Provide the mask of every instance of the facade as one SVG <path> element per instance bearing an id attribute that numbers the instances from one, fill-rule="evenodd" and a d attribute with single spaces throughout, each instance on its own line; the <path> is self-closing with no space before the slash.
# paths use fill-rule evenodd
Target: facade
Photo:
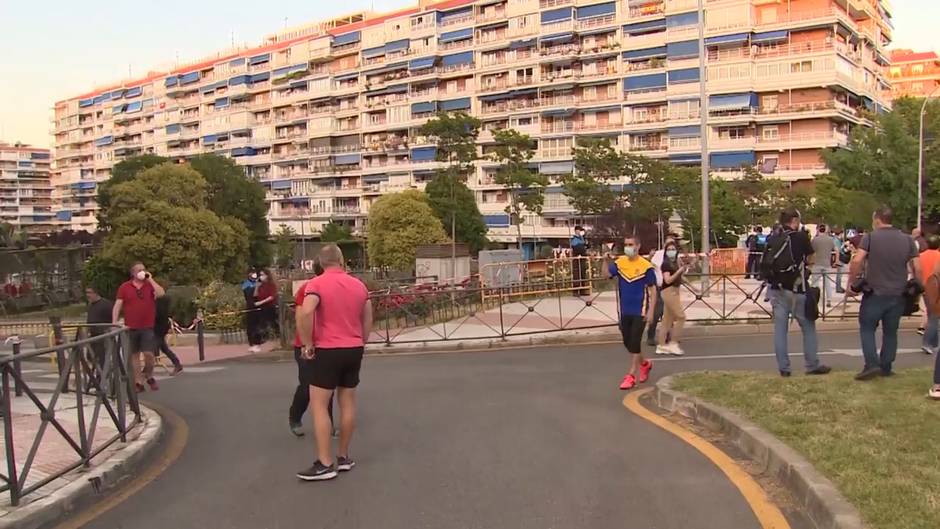
<path id="1" fill-rule="evenodd" d="M 94 228 L 94 198 L 74 191 L 107 179 L 112 164 L 126 157 L 148 152 L 180 159 L 205 151 L 229 155 L 267 187 L 272 228 L 283 224 L 308 235 L 333 218 L 363 230 L 370 204 L 384 193 L 423 187 L 437 166 L 434 146 L 416 133 L 419 126 L 438 111 L 468 111 L 485 122 L 479 145 L 483 155 L 492 148 L 492 131 L 508 126 L 537 138 L 537 167 L 555 182 L 573 169 L 571 149 L 582 137 L 607 137 L 622 150 L 683 164 L 700 164 L 700 120 L 697 0 L 450 0 L 383 15 L 362 15 L 273 35 L 264 46 L 61 101 L 55 107 L 56 189 L 73 228 Z M 825 170 L 819 149 L 844 145 L 851 126 L 870 124 L 861 109 L 876 110 L 886 104 L 886 45 L 891 41 L 890 9 L 884 0 L 707 0 L 705 20 L 710 163 L 717 176 L 733 177 L 746 163 L 767 175 L 793 182 L 808 182 Z M 470 183 L 495 241 L 513 242 L 517 235 L 505 212 L 509 194 L 494 183 L 495 164 L 482 161 Z M 543 216 L 524 219 L 524 239 L 567 239 L 576 220 L 557 182 L 547 192 Z"/>
<path id="2" fill-rule="evenodd" d="M 940 87 L 940 57 L 934 52 L 916 52 L 906 49 L 900 49 L 891 51 L 891 65 L 889 74 L 892 85 L 892 98 L 897 98 L 906 96 L 917 97 L 927 97 Z"/>
<path id="3" fill-rule="evenodd" d="M 50 176 L 51 155 L 48 149 L 33 148 L 22 144 L 9 144 L 0 142 L 0 223 L 8 223 L 32 236 L 50 233 L 58 229 L 59 224 L 54 209 Z"/>

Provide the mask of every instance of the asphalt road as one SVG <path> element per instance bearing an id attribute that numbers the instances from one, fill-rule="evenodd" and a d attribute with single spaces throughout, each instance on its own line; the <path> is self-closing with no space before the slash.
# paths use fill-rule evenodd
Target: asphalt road
<path id="1" fill-rule="evenodd" d="M 176 411 L 190 426 L 189 442 L 177 462 L 145 488 L 86 526 L 97 529 L 190 529 L 373 528 L 536 529 L 615 528 L 640 529 L 758 529 L 758 523 L 740 494 L 710 462 L 689 446 L 625 410 L 618 386 L 628 361 L 622 346 L 608 345 L 368 358 L 363 367 L 360 424 L 352 454 L 360 466 L 332 482 L 302 483 L 293 475 L 315 459 L 312 435 L 297 439 L 288 432 L 286 415 L 296 376 L 293 362 L 227 361 L 224 370 L 178 377 L 146 397 Z M 685 344 L 689 357 L 657 362 L 653 378 L 681 371 L 707 369 L 775 369 L 771 354 L 770 336 L 689 339 Z M 820 349 L 847 350 L 824 356 L 825 361 L 844 369 L 858 369 L 862 361 L 850 353 L 859 347 L 854 333 L 821 334 Z M 898 366 L 925 365 L 933 360 L 919 353 L 901 355 Z M 902 339 L 902 347 L 913 348 L 918 343 L 913 334 Z"/>

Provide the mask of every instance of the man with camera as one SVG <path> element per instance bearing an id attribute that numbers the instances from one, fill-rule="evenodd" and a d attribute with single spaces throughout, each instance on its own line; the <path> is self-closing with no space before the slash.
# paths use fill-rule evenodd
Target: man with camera
<path id="1" fill-rule="evenodd" d="M 849 296 L 863 295 L 859 315 L 861 345 L 865 363 L 863 369 L 855 376 L 856 380 L 869 380 L 877 376 L 890 376 L 898 347 L 898 328 L 906 306 L 905 294 L 909 287 L 909 278 L 913 272 L 914 281 L 918 281 L 921 276 L 918 247 L 912 238 L 893 226 L 893 211 L 884 205 L 873 213 L 873 231 L 863 237 L 851 261 L 849 276 Z M 882 348 L 879 356 L 876 349 L 875 332 L 880 322 L 882 329 Z"/>

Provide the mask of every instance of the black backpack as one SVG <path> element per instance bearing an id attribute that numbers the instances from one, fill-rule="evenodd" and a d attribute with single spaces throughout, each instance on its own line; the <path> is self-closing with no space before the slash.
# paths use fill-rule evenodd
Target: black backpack
<path id="1" fill-rule="evenodd" d="M 761 258 L 760 265 L 761 279 L 773 286 L 779 286 L 787 277 L 798 273 L 800 266 L 794 259 L 792 252 L 790 235 L 795 232 L 783 232 L 775 236 L 770 237 Z"/>

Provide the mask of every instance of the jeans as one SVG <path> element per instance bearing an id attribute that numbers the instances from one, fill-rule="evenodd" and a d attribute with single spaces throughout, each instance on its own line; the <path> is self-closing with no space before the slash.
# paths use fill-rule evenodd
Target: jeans
<path id="1" fill-rule="evenodd" d="M 760 275 L 760 263 L 762 255 L 759 251 L 748 251 L 748 255 L 746 267 L 745 279 L 753 278 L 758 279 Z"/>
<path id="2" fill-rule="evenodd" d="M 927 319 L 927 323 L 922 343 L 923 347 L 928 347 L 934 350 L 940 345 L 940 315 L 931 313 L 928 306 L 926 313 Z"/>
<path id="3" fill-rule="evenodd" d="M 865 363 L 863 368 L 868 369 L 878 367 L 885 373 L 890 373 L 897 353 L 898 343 L 898 329 L 905 305 L 903 296 L 887 296 L 872 294 L 866 294 L 862 299 L 859 316 L 861 345 Z M 875 332 L 880 322 L 882 327 L 882 344 L 880 358 L 876 348 Z"/>
<path id="4" fill-rule="evenodd" d="M 780 372 L 790 372 L 790 362 L 788 350 L 788 330 L 791 315 L 797 320 L 803 334 L 803 351 L 806 371 L 816 370 L 820 365 L 818 357 L 818 340 L 815 322 L 807 319 L 805 315 L 806 298 L 805 294 L 799 294 L 788 290 L 776 289 L 770 291 L 770 298 L 773 309 L 774 327 L 774 350 Z"/>
<path id="5" fill-rule="evenodd" d="M 822 290 L 824 290 L 824 298 L 827 304 L 831 304 L 834 296 L 834 290 L 835 284 L 831 274 L 833 270 L 830 266 L 811 266 L 811 272 L 810 285 L 814 287 L 818 287 L 821 280 L 823 284 Z"/>
<path id="6" fill-rule="evenodd" d="M 175 353 L 169 346 L 166 340 L 166 335 L 157 337 L 158 346 L 157 350 L 157 354 L 162 353 L 166 355 L 167 357 L 175 367 L 182 367 L 179 359 Z"/>
<path id="7" fill-rule="evenodd" d="M 844 293 L 844 288 L 842 284 L 842 280 L 843 274 L 848 266 L 840 262 L 838 262 L 836 270 L 835 283 L 836 293 Z"/>
<path id="8" fill-rule="evenodd" d="M 664 310 L 662 297 L 660 288 L 657 288 L 657 299 L 653 318 L 647 329 L 647 342 L 652 343 L 656 341 L 658 326 L 664 315 Z M 667 334 L 667 340 L 670 338 Z M 666 344 L 658 344 L 662 346 Z"/>
<path id="9" fill-rule="evenodd" d="M 303 415 L 309 406 L 309 395 L 310 387 L 303 377 L 302 363 L 307 361 L 301 357 L 301 349 L 295 346 L 294 351 L 294 356 L 298 371 L 298 385 L 295 391 L 289 411 L 289 420 L 290 424 L 301 424 Z M 333 417 L 333 400 L 331 396 L 329 407 L 329 413 L 332 423 Z"/>

